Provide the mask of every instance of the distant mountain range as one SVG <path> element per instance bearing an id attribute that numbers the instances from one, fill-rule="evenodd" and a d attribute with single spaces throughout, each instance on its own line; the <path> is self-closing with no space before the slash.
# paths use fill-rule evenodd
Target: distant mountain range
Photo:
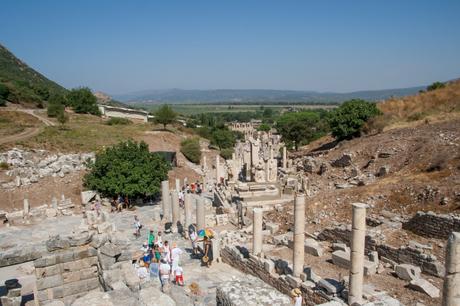
<path id="1" fill-rule="evenodd" d="M 142 105 L 167 103 L 176 104 L 209 103 L 316 103 L 339 103 L 350 99 L 357 98 L 373 101 L 385 100 L 391 97 L 400 97 L 415 94 L 420 90 L 425 89 L 425 85 L 417 87 L 379 90 L 361 91 L 345 93 L 305 91 L 287 90 L 239 89 L 196 90 L 171 89 L 165 90 L 157 90 L 143 91 L 120 95 L 114 95 L 114 99 L 130 104 L 144 104 Z"/>

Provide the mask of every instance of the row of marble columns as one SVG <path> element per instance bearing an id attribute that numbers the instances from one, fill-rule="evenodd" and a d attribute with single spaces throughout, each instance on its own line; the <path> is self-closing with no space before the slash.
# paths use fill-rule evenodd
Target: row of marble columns
<path id="1" fill-rule="evenodd" d="M 169 181 L 162 181 L 161 185 L 162 201 L 162 206 L 163 220 L 172 223 L 171 228 L 171 232 L 177 232 L 180 219 L 181 211 L 179 205 L 179 199 L 178 190 L 169 191 Z M 203 196 L 197 196 L 187 193 L 184 196 L 184 211 L 185 221 L 183 225 L 186 230 L 192 223 L 193 202 L 195 202 L 196 210 L 196 221 L 197 229 L 205 229 L 205 204 Z M 176 183 L 176 188 L 181 187 Z"/>
<path id="2" fill-rule="evenodd" d="M 364 266 L 365 243 L 366 227 L 366 211 L 367 205 L 362 203 L 353 203 L 352 209 L 351 265 L 350 268 L 348 303 L 350 305 L 361 305 L 363 301 L 363 288 Z M 443 306 L 460 306 L 460 233 L 454 232 L 449 236 L 446 257 L 446 273 L 443 292 Z M 296 193 L 294 205 L 294 238 L 293 261 L 293 275 L 299 277 L 303 270 L 304 265 L 305 215 L 305 195 Z M 262 253 L 263 240 L 262 231 L 263 209 L 256 207 L 253 211 L 253 254 L 257 256 Z"/>

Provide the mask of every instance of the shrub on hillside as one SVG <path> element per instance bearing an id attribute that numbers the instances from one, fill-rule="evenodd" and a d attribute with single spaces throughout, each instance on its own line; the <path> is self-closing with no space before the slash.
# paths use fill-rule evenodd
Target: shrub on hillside
<path id="1" fill-rule="evenodd" d="M 182 141 L 180 150 L 184 155 L 187 159 L 194 163 L 199 163 L 201 159 L 201 152 L 200 147 L 199 138 L 195 137 L 193 138 L 188 138 Z"/>
<path id="2" fill-rule="evenodd" d="M 380 114 L 381 114 L 375 103 L 371 103 L 360 99 L 354 99 L 343 103 L 341 106 L 330 113 L 328 120 L 333 136 L 339 140 L 348 139 L 359 136 L 365 123 L 370 119 Z"/>
<path id="3" fill-rule="evenodd" d="M 92 93 L 90 89 L 86 87 L 79 88 L 75 88 L 71 90 L 67 95 L 67 101 L 68 105 L 72 107 L 73 110 L 77 113 L 84 113 L 96 115 L 100 116 L 100 112 L 97 105 L 97 99 Z"/>
<path id="4" fill-rule="evenodd" d="M 217 128 L 212 131 L 211 136 L 211 144 L 216 146 L 220 149 L 232 148 L 236 141 L 236 137 L 234 133 L 227 128 L 223 127 L 224 128 Z"/>
<path id="5" fill-rule="evenodd" d="M 155 123 L 162 124 L 164 129 L 166 129 L 166 125 L 170 124 L 174 122 L 177 116 L 177 115 L 172 109 L 170 106 L 165 104 L 166 105 L 161 106 L 154 114 L 155 117 L 154 120 Z"/>
<path id="6" fill-rule="evenodd" d="M 133 124 L 131 123 L 133 122 L 126 118 L 121 118 L 113 117 L 106 121 L 106 124 L 109 125 L 126 125 Z"/>
<path id="7" fill-rule="evenodd" d="M 227 160 L 227 159 L 231 159 L 232 157 L 232 153 L 234 152 L 233 148 L 225 148 L 220 151 L 220 156 Z"/>
<path id="8" fill-rule="evenodd" d="M 444 88 L 445 86 L 445 84 L 441 82 L 435 82 L 433 83 L 427 87 L 427 91 L 432 91 L 440 88 Z"/>
<path id="9" fill-rule="evenodd" d="M 126 141 L 108 148 L 96 154 L 95 163 L 89 162 L 88 166 L 89 172 L 84 176 L 84 187 L 97 191 L 107 197 L 112 197 L 117 195 L 128 196 L 130 199 L 141 198 L 157 195 L 160 191 L 161 181 L 167 179 L 167 174 L 170 169 L 170 166 L 163 157 L 156 153 L 150 153 L 147 143 L 143 142 Z"/>
<path id="10" fill-rule="evenodd" d="M 0 106 L 6 106 L 6 101 L 10 93 L 9 88 L 5 85 L 0 83 Z"/>
<path id="11" fill-rule="evenodd" d="M 53 94 L 49 99 L 48 103 L 47 112 L 48 117 L 58 117 L 58 115 L 64 112 L 65 104 L 66 104 L 64 96 L 59 94 Z"/>

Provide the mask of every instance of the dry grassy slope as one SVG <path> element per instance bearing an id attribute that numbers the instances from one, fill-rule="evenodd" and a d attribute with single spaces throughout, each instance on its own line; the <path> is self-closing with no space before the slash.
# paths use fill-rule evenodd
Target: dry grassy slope
<path id="1" fill-rule="evenodd" d="M 386 115 L 392 117 L 392 124 L 380 134 L 362 137 L 341 143 L 332 149 L 318 152 L 319 147 L 333 140 L 330 136 L 321 139 L 303 148 L 301 152 L 292 155 L 298 156 L 297 162 L 307 155 L 314 156 L 314 162 L 317 166 L 324 162 L 328 165 L 328 171 L 322 175 L 315 173 L 306 173 L 316 193 L 310 201 L 308 215 L 320 218 L 322 225 L 336 221 L 343 222 L 349 220 L 351 210 L 348 205 L 357 201 L 373 204 L 369 214 L 378 213 L 384 210 L 402 214 L 412 214 L 419 210 L 460 213 L 460 113 L 460 82 L 457 81 L 442 89 L 396 100 L 390 100 L 379 105 Z M 365 186 L 342 189 L 335 189 L 334 183 L 347 183 L 353 180 L 354 171 L 366 182 Z M 330 166 L 330 162 L 339 158 L 345 153 L 350 153 L 353 157 L 351 166 L 344 168 L 335 168 Z M 382 177 L 373 177 L 383 165 L 389 167 L 390 173 Z M 380 152 L 390 152 L 389 158 L 377 157 Z M 419 113 L 423 113 L 419 121 L 409 117 Z M 369 160 L 374 160 L 368 167 Z M 440 204 L 447 201 L 446 205 Z"/>
<path id="2" fill-rule="evenodd" d="M 404 121 L 410 121 L 417 120 L 430 115 L 456 112 L 460 111 L 460 79 L 449 83 L 443 88 L 431 91 L 425 92 L 412 96 L 390 99 L 384 102 L 378 104 L 379 109 L 386 115 L 391 117 L 393 120 Z"/>

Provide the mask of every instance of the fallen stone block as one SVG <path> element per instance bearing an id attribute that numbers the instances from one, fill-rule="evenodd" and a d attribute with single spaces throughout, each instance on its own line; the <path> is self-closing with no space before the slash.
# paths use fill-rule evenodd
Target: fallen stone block
<path id="1" fill-rule="evenodd" d="M 113 257 L 108 256 L 99 252 L 98 251 L 98 255 L 97 255 L 99 262 L 100 265 L 103 270 L 107 270 L 111 268 L 113 264 L 115 264 L 116 259 Z"/>
<path id="2" fill-rule="evenodd" d="M 394 269 L 398 277 L 404 280 L 410 281 L 421 278 L 420 277 L 421 271 L 420 267 L 408 264 L 399 264 L 401 265 L 396 265 Z"/>
<path id="3" fill-rule="evenodd" d="M 275 264 L 272 260 L 268 259 L 264 262 L 264 270 L 269 273 L 272 273 L 273 272 L 275 268 Z"/>
<path id="4" fill-rule="evenodd" d="M 343 286 L 342 284 L 335 280 L 331 279 L 322 279 L 316 284 L 318 288 L 323 289 L 329 294 L 331 295 L 335 295 L 342 291 L 344 287 Z"/>
<path id="5" fill-rule="evenodd" d="M 340 250 L 345 252 L 349 252 L 350 250 L 345 243 L 333 243 L 332 245 L 332 249 L 335 251 Z"/>
<path id="6" fill-rule="evenodd" d="M 340 267 L 347 269 L 349 269 L 351 264 L 350 259 L 350 253 L 342 251 L 336 251 L 332 253 L 332 260 L 334 264 Z M 371 275 L 376 274 L 377 266 L 374 262 L 371 262 L 367 260 L 364 260 L 364 275 Z"/>
<path id="7" fill-rule="evenodd" d="M 295 277 L 291 275 L 287 275 L 285 279 L 291 287 L 295 287 L 293 288 L 299 287 L 302 282 L 303 281 L 299 278 Z"/>
<path id="8" fill-rule="evenodd" d="M 318 257 L 323 255 L 323 251 L 322 247 L 315 239 L 307 238 L 305 241 L 304 247 L 305 253 L 315 256 L 319 256 Z"/>
<path id="9" fill-rule="evenodd" d="M 67 249 L 71 247 L 69 239 L 61 237 L 60 235 L 57 235 L 50 238 L 50 239 L 46 241 L 46 246 L 48 251 L 51 252 L 62 249 Z"/>
<path id="10" fill-rule="evenodd" d="M 107 243 L 100 247 L 99 250 L 102 254 L 112 257 L 115 257 L 121 254 L 121 249 L 117 246 L 115 244 L 109 243 Z"/>
<path id="11" fill-rule="evenodd" d="M 315 273 L 314 272 L 311 267 L 304 267 L 304 272 L 307 278 L 307 280 L 309 280 L 315 283 L 319 282 L 321 279 L 322 278 Z"/>
<path id="12" fill-rule="evenodd" d="M 85 205 L 89 203 L 90 201 L 94 199 L 97 193 L 95 191 L 91 191 L 85 191 L 81 192 L 81 200 L 83 205 Z"/>
<path id="13" fill-rule="evenodd" d="M 419 278 L 420 279 L 415 279 L 410 281 L 409 288 L 426 294 L 432 298 L 438 298 L 440 295 L 440 290 L 436 287 L 426 280 Z"/>
<path id="14" fill-rule="evenodd" d="M 272 235 L 275 233 L 279 230 L 279 225 L 275 223 L 269 222 L 268 221 L 265 225 L 267 230 L 269 230 Z"/>

